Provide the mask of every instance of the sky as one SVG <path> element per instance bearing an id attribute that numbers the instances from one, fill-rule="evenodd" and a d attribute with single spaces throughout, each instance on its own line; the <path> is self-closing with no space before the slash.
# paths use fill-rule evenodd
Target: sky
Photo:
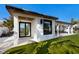
<path id="1" fill-rule="evenodd" d="M 11 4 L 9 5 L 21 8 L 25 8 L 24 9 L 36 12 L 44 14 L 51 16 L 53 16 L 58 17 L 60 21 L 70 22 L 72 17 L 73 18 L 74 18 L 79 20 L 79 4 Z M 5 7 L 5 4 L 0 4 L 0 19 L 7 18 L 11 15 L 7 12 L 7 11 Z"/>

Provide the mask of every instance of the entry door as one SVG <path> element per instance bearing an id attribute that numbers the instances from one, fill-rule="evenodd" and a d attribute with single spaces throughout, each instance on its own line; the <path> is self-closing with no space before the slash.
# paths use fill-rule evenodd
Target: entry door
<path id="1" fill-rule="evenodd" d="M 19 22 L 19 36 L 22 37 L 27 37 L 31 36 L 31 23 L 27 22 Z"/>

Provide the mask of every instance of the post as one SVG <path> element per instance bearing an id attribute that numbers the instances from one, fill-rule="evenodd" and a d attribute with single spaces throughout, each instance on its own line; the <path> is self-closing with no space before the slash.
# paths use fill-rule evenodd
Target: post
<path id="1" fill-rule="evenodd" d="M 71 34 L 73 34 L 73 25 L 71 28 Z"/>
<path id="2" fill-rule="evenodd" d="M 68 34 L 70 34 L 70 24 L 68 27 Z"/>
<path id="3" fill-rule="evenodd" d="M 68 30 L 67 31 L 69 35 L 69 25 L 68 27 Z"/>
<path id="4" fill-rule="evenodd" d="M 55 37 L 56 32 L 55 34 L 56 27 L 55 29 L 56 24 L 55 26 L 55 21 L 52 21 L 52 35 L 53 33 Z"/>
<path id="5" fill-rule="evenodd" d="M 59 36 L 59 25 L 57 25 L 57 36 Z"/>
<path id="6" fill-rule="evenodd" d="M 15 47 L 18 43 L 19 35 L 19 25 L 18 16 L 17 15 L 13 15 L 14 25 L 14 36 L 16 36 L 14 40 L 14 45 Z"/>

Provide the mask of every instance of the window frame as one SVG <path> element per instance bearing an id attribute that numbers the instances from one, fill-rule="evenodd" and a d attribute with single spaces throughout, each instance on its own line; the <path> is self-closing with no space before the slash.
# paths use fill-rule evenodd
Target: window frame
<path id="1" fill-rule="evenodd" d="M 19 37 L 27 37 L 31 37 L 31 24 L 30 22 L 19 22 Z M 26 29 L 26 25 L 27 24 L 29 24 L 30 26 L 30 35 L 28 36 L 26 34 L 26 30 L 25 31 L 24 36 L 21 36 L 20 33 L 20 24 L 23 23 L 25 24 L 24 27 Z"/>
<path id="2" fill-rule="evenodd" d="M 43 35 L 48 35 L 52 34 L 52 20 L 45 20 L 47 19 L 43 20 Z M 51 31 L 47 31 L 50 33 L 46 33 L 44 29 L 44 25 L 45 27 L 44 22 L 47 22 L 51 24 L 49 25 L 51 29 Z M 49 29 L 48 28 L 48 30 L 49 30 Z"/>

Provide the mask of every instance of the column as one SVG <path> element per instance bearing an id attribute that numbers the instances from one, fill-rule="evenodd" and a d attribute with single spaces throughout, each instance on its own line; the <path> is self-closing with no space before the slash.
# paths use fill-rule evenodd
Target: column
<path id="1" fill-rule="evenodd" d="M 57 25 L 57 36 L 59 36 L 59 25 Z"/>
<path id="2" fill-rule="evenodd" d="M 71 34 L 73 34 L 73 25 L 71 28 Z"/>
<path id="3" fill-rule="evenodd" d="M 70 26 L 68 26 L 68 34 L 70 34 Z"/>
<path id="4" fill-rule="evenodd" d="M 17 15 L 13 15 L 14 25 L 14 37 L 15 35 L 14 39 L 15 37 L 14 41 L 14 45 L 15 47 L 18 43 L 19 35 L 19 25 L 18 16 Z"/>
<path id="5" fill-rule="evenodd" d="M 55 37 L 56 32 L 55 34 L 56 27 L 55 29 L 56 24 L 55 26 L 55 21 L 52 21 L 52 33 Z"/>

